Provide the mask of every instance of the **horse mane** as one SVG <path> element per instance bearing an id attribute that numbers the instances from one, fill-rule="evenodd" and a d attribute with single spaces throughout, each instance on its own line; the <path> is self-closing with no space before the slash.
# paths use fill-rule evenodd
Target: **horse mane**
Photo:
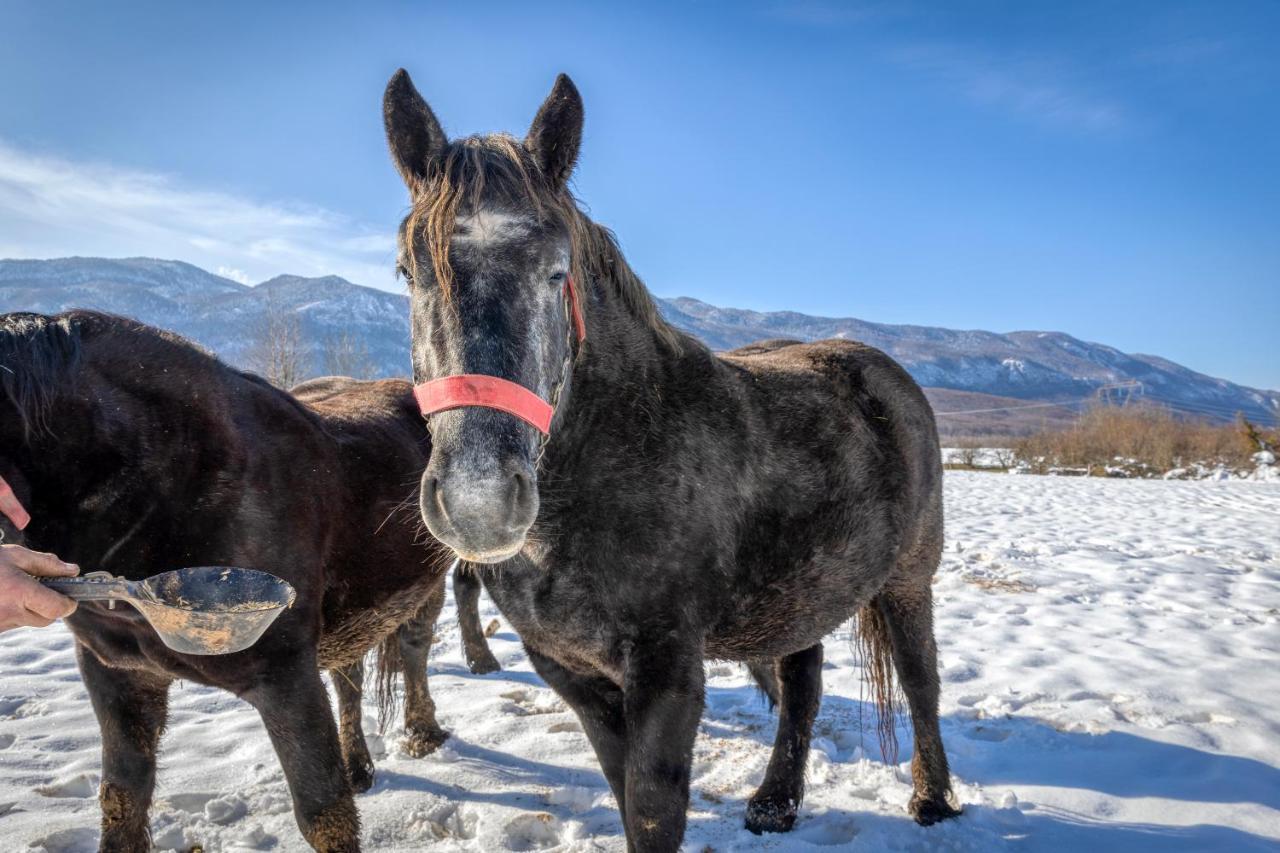
<path id="1" fill-rule="evenodd" d="M 50 417 L 54 400 L 74 378 L 82 356 L 82 343 L 78 326 L 73 315 L 48 316 L 34 313 L 22 312 L 0 315 L 0 388 L 21 419 L 25 439 L 30 440 L 34 435 L 51 434 Z"/>
<path id="2" fill-rule="evenodd" d="M 412 189 L 413 207 L 401 226 L 401 235 L 409 252 L 410 275 L 418 277 L 416 243 L 425 236 L 435 278 L 448 299 L 452 289 L 452 270 L 449 259 L 449 248 L 459 209 L 480 210 L 486 202 L 516 206 L 528 204 L 542 221 L 556 224 L 568 231 L 571 241 L 571 274 L 580 282 L 600 281 L 612 287 L 630 314 L 652 331 L 672 351 L 681 352 L 692 340 L 665 321 L 643 282 L 626 261 L 612 232 L 588 218 L 569 189 L 552 186 L 542 175 L 525 146 L 508 134 L 474 135 L 450 142 L 442 155 L 432 162 L 425 176 Z M 579 309 L 585 312 L 582 287 L 575 293 Z"/>
<path id="3" fill-rule="evenodd" d="M 78 309 L 55 315 L 21 312 L 0 315 L 0 387 L 21 418 L 26 441 L 42 435 L 53 436 L 51 413 L 57 398 L 73 389 L 86 356 L 85 349 L 90 340 L 106 334 L 128 340 L 125 345 L 134 353 L 141 347 L 161 348 L 165 351 L 155 360 L 184 368 L 223 371 L 281 395 L 316 424 L 322 423 L 316 414 L 286 391 L 281 391 L 258 375 L 231 367 L 201 345 L 176 333 L 151 326 L 129 318 L 102 312 Z"/>

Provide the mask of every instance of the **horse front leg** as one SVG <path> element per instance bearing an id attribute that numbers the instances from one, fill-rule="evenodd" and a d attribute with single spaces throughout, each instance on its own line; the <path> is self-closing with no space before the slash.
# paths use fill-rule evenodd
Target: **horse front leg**
<path id="1" fill-rule="evenodd" d="M 501 670 L 501 666 L 489 648 L 480 621 L 478 609 L 481 583 L 476 573 L 477 569 L 465 563 L 459 562 L 453 573 L 453 588 L 460 630 L 464 648 L 464 654 L 469 668 L 473 674 L 485 674 Z"/>
<path id="2" fill-rule="evenodd" d="M 674 851 L 680 848 L 687 819 L 693 745 L 704 702 L 704 676 L 701 650 L 662 644 L 633 647 L 628 657 L 624 682 L 624 705 L 627 728 L 624 819 L 629 849 L 643 853 Z"/>
<path id="3" fill-rule="evenodd" d="M 156 769 L 156 752 L 167 718 L 168 679 L 145 671 L 108 668 L 84 645 L 77 644 L 76 652 L 80 670 L 100 727 L 102 742 L 102 781 L 99 794 L 101 813 L 100 851 L 114 853 L 148 853 L 151 849 L 148 814 L 154 789 Z"/>
<path id="4" fill-rule="evenodd" d="M 242 696 L 258 710 L 274 746 L 290 789 L 297 823 L 306 841 L 319 853 L 359 853 L 359 819 L 344 765 L 332 709 L 313 653 L 299 652 L 265 672 L 260 683 Z"/>
<path id="5" fill-rule="evenodd" d="M 430 649 L 433 642 L 436 623 L 443 605 L 445 576 L 441 576 L 439 583 L 412 619 L 400 626 L 397 632 L 397 638 L 405 683 L 405 751 L 414 757 L 423 757 L 435 751 L 449 738 L 450 733 L 440 726 L 436 718 L 436 707 L 429 691 L 427 668 Z"/>
<path id="6" fill-rule="evenodd" d="M 603 676 L 587 676 L 569 670 L 550 658 L 526 646 L 528 657 L 536 672 L 575 712 L 595 752 L 605 777 L 615 797 L 625 825 L 626 805 L 626 721 L 624 713 L 624 695 L 619 687 Z"/>

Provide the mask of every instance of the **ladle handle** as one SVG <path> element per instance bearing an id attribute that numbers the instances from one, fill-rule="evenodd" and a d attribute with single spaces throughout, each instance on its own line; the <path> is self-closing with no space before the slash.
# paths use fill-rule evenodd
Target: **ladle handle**
<path id="1" fill-rule="evenodd" d="M 110 600 L 118 600 L 132 597 L 128 581 L 122 578 L 108 578 L 87 576 L 71 578 L 39 578 L 40 583 L 44 586 L 77 601 Z"/>

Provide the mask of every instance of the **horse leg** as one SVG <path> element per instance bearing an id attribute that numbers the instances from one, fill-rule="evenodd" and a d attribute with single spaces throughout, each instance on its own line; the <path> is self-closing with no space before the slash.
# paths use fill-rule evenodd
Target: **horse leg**
<path id="1" fill-rule="evenodd" d="M 610 680 L 601 676 L 587 676 L 570 671 L 551 659 L 526 646 L 526 651 L 536 672 L 576 713 L 593 748 L 625 822 L 626 762 L 626 727 L 623 692 Z"/>
<path id="2" fill-rule="evenodd" d="M 789 831 L 794 824 L 804 790 L 804 775 L 813 725 L 821 702 L 823 647 L 819 644 L 780 659 L 776 663 L 776 680 L 780 689 L 779 718 L 774 747 L 763 784 L 749 801 L 745 827 L 754 833 Z"/>
<path id="3" fill-rule="evenodd" d="M 100 851 L 115 853 L 148 853 L 151 849 L 148 814 L 155 783 L 156 751 L 167 717 L 168 679 L 144 671 L 108 668 L 85 646 L 77 644 L 77 654 L 80 670 L 100 727 L 102 739 L 102 781 L 100 789 L 101 825 Z"/>
<path id="4" fill-rule="evenodd" d="M 433 752 L 448 739 L 450 733 L 441 727 L 436 720 L 436 708 L 428 687 L 427 666 L 430 648 L 433 641 L 436 623 L 444 601 L 444 577 L 440 581 L 414 617 L 399 628 L 397 634 L 405 684 L 405 721 L 406 739 L 404 747 L 407 753 L 417 759 Z"/>
<path id="5" fill-rule="evenodd" d="M 633 647 L 628 657 L 624 682 L 624 712 L 627 723 L 626 730 L 625 828 L 629 845 L 637 852 L 678 850 L 686 827 L 693 745 L 704 702 L 704 674 L 701 650 L 663 644 Z"/>
<path id="6" fill-rule="evenodd" d="M 343 763 L 338 734 L 328 697 L 313 654 L 294 654 L 285 667 L 273 668 L 263 676 L 260 683 L 242 696 L 258 710 L 274 746 L 292 795 L 295 818 L 304 838 L 319 853 L 359 853 L 359 818 Z"/>
<path id="7" fill-rule="evenodd" d="M 960 814 L 960 810 L 949 802 L 951 792 L 949 768 L 940 732 L 938 710 L 940 690 L 932 615 L 932 590 L 930 577 L 926 575 L 900 581 L 893 579 L 873 600 L 887 625 L 894 664 L 911 712 L 915 746 L 912 761 L 913 794 L 908 809 L 918 824 L 926 826 Z"/>
<path id="8" fill-rule="evenodd" d="M 362 728 L 362 702 L 365 668 L 363 658 L 346 667 L 329 670 L 338 700 L 339 740 L 347 775 L 354 793 L 363 793 L 371 788 L 374 780 L 374 766 Z"/>
<path id="9" fill-rule="evenodd" d="M 481 583 L 473 568 L 460 562 L 453 572 L 453 589 L 466 660 L 472 673 L 483 674 L 499 671 L 501 667 L 489 648 L 482 629 L 478 612 Z"/>

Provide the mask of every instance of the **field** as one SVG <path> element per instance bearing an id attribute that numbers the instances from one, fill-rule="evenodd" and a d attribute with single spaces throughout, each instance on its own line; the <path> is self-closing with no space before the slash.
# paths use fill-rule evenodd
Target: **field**
<path id="1" fill-rule="evenodd" d="M 766 768 L 773 719 L 738 666 L 708 663 L 707 707 L 696 749 L 687 851 L 860 849 L 864 850 L 1263 851 L 1280 845 L 1280 483 L 1140 481 L 947 473 L 948 545 L 935 588 L 943 686 L 943 727 L 964 817 L 926 830 L 908 820 L 910 728 L 900 726 L 903 764 L 882 763 L 848 629 L 828 638 L 825 696 L 809 761 L 809 793 L 794 833 L 760 839 L 740 829 L 744 803 Z M 624 846 L 615 806 L 575 718 L 531 672 L 517 639 L 504 624 L 491 642 L 506 670 L 482 678 L 466 672 L 450 604 L 432 660 L 432 690 L 452 739 L 436 756 L 413 761 L 399 749 L 396 728 L 370 740 L 379 756 L 376 788 L 359 798 L 368 851 L 539 849 L 622 851 Z M 3 849 L 62 853 L 94 849 L 96 840 L 97 729 L 77 673 L 68 632 L 57 628 L 0 635 L 0 837 Z M 229 694 L 188 684 L 174 691 L 152 824 L 157 849 L 302 851 L 280 770 L 253 711 Z"/>

